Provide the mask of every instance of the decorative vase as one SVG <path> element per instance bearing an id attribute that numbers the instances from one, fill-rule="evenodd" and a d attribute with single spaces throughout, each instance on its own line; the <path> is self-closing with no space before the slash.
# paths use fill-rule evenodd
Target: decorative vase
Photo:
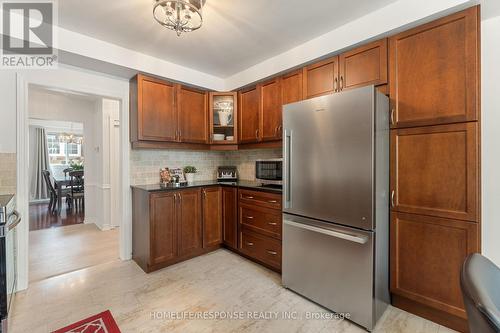
<path id="1" fill-rule="evenodd" d="M 193 173 L 187 173 L 185 174 L 186 178 L 186 181 L 189 183 L 195 182 L 194 181 L 195 174 Z"/>
<path id="2" fill-rule="evenodd" d="M 232 111 L 226 110 L 219 110 L 218 113 L 220 124 L 222 126 L 228 126 L 232 119 Z"/>

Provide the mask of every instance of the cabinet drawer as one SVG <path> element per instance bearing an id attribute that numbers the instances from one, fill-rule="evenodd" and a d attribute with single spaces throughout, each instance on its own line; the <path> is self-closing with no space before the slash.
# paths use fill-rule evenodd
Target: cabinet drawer
<path id="1" fill-rule="evenodd" d="M 280 194 L 256 191 L 247 190 L 239 190 L 239 200 L 241 203 L 245 203 L 253 205 L 256 205 L 268 208 L 278 209 L 281 210 L 282 206 L 282 198 Z"/>
<path id="2" fill-rule="evenodd" d="M 251 257 L 261 261 L 277 269 L 281 269 L 281 256 L 282 251 L 281 246 L 281 242 L 277 240 L 264 236 L 252 233 L 244 229 L 241 233 L 241 239 L 240 248 L 241 252 Z"/>
<path id="3" fill-rule="evenodd" d="M 241 204 L 240 207 L 240 224 L 244 225 L 256 232 L 258 232 L 268 236 L 277 238 L 281 240 L 282 228 L 282 217 L 281 213 L 274 210 Z"/>

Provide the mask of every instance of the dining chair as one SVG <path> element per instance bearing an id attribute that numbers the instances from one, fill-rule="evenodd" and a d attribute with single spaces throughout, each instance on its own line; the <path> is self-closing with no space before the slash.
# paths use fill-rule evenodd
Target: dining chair
<path id="1" fill-rule="evenodd" d="M 73 207 L 77 210 L 80 208 L 84 208 L 84 171 L 69 171 L 70 182 L 69 187 L 70 191 L 67 195 L 68 201 L 71 209 Z"/>
<path id="2" fill-rule="evenodd" d="M 42 173 L 45 182 L 48 190 L 49 191 L 50 199 L 48 208 L 50 212 L 53 212 L 55 209 L 57 201 L 57 193 L 52 182 L 50 178 L 50 172 L 47 170 L 43 170 Z"/>
<path id="3" fill-rule="evenodd" d="M 468 319 L 469 328 L 471 333 L 496 333 L 500 332 L 500 268 L 496 266 L 493 262 L 480 254 L 476 253 L 469 255 L 464 263 L 461 274 L 461 286 L 463 297 Z"/>

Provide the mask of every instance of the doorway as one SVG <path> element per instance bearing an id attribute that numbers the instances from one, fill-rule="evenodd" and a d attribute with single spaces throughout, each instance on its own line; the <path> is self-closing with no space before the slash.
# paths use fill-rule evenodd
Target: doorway
<path id="1" fill-rule="evenodd" d="M 19 209 L 28 223 L 29 199 L 29 190 L 28 173 L 26 169 L 29 165 L 29 131 L 30 105 L 33 104 L 29 97 L 33 90 L 46 89 L 52 94 L 63 94 L 96 99 L 95 109 L 99 112 L 100 117 L 95 118 L 94 124 L 103 125 L 96 133 L 92 133 L 92 137 L 98 134 L 100 140 L 98 144 L 91 144 L 84 139 L 83 147 L 87 145 L 88 149 L 83 148 L 85 160 L 83 164 L 85 175 L 84 223 L 78 223 L 69 227 L 55 228 L 59 234 L 74 237 L 76 227 L 89 228 L 93 226 L 94 230 L 85 230 L 89 237 L 96 240 L 94 233 L 112 230 L 115 235 L 114 260 L 121 258 L 125 260 L 130 258 L 130 246 L 127 235 L 130 231 L 122 229 L 129 229 L 127 208 L 122 212 L 123 201 L 129 198 L 128 187 L 128 150 L 122 149 L 122 142 L 128 142 L 128 126 L 120 127 L 120 116 L 124 114 L 128 125 L 128 115 L 124 111 L 127 104 L 128 95 L 123 88 L 117 89 L 116 94 L 109 94 L 109 89 L 106 94 L 99 93 L 99 87 L 90 86 L 80 83 L 87 80 L 89 75 L 66 69 L 58 69 L 55 76 L 57 84 L 43 85 L 42 81 L 55 81 L 37 73 L 29 73 L 24 76 L 18 74 L 18 192 L 17 197 Z M 38 251 L 32 250 L 30 245 L 32 238 L 26 223 L 19 233 L 19 253 L 18 260 L 19 290 L 25 289 L 32 278 L 28 278 L 30 252 L 58 253 L 55 251 Z M 88 159 L 89 155 L 88 148 L 100 157 L 96 162 L 94 170 L 102 170 L 103 165 L 109 165 L 109 160 L 116 160 L 119 166 L 114 166 L 114 176 L 111 180 L 99 172 L 91 177 L 87 170 L 89 166 Z M 117 118 L 108 117 L 112 120 L 114 131 L 110 131 L 109 123 L 105 127 L 104 100 L 112 101 Z M 100 256 L 107 250 L 100 245 L 114 243 L 108 239 L 107 241 L 98 241 L 93 245 L 87 244 L 86 249 L 91 249 Z M 117 150 L 111 152 L 107 159 L 102 158 L 104 151 L 102 143 L 107 138 L 109 142 L 113 142 Z M 75 76 L 77 81 L 72 84 L 64 84 L 65 88 L 59 88 L 66 81 L 67 73 Z M 76 269 L 94 265 L 91 261 L 81 259 L 81 266 Z M 90 208 L 88 198 L 94 198 L 97 203 Z M 113 188 L 112 183 L 118 181 L 123 187 Z M 67 208 L 65 199 L 63 199 L 62 209 Z M 80 251 L 77 256 L 81 258 L 85 258 Z M 53 275 L 57 275 L 57 270 L 53 270 Z M 113 95 L 118 97 L 111 98 L 105 97 Z M 110 199 L 111 195 L 119 198 Z M 108 208 L 106 213 L 102 208 Z M 115 228 L 121 225 L 125 228 Z M 123 175 L 127 175 L 125 182 Z M 70 268 L 65 271 L 75 270 Z M 75 242 L 71 242 L 74 248 Z M 100 129 L 105 130 L 103 134 Z"/>

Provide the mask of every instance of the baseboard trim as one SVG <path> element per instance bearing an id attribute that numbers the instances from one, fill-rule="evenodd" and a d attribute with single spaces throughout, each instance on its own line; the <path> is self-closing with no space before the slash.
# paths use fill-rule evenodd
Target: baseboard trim
<path id="1" fill-rule="evenodd" d="M 460 332 L 467 333 L 469 332 L 468 324 L 467 320 L 460 317 L 455 316 L 443 311 L 438 310 L 414 301 L 399 295 L 392 294 L 392 305 L 403 310 L 434 322 L 441 325 L 452 329 Z"/>

